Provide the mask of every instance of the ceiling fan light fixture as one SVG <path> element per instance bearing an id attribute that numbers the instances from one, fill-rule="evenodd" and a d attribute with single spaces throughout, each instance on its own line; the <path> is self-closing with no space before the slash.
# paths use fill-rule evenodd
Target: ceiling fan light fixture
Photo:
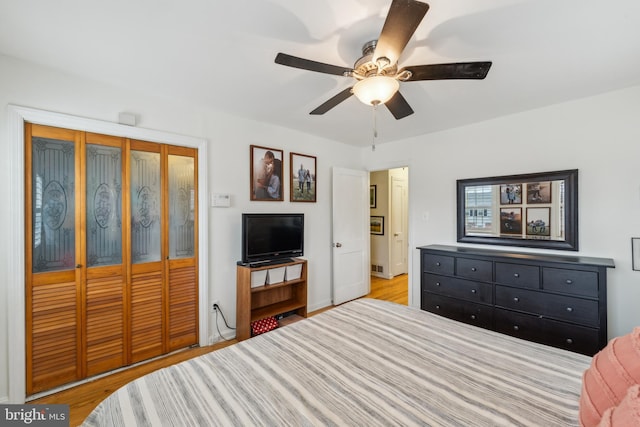
<path id="1" fill-rule="evenodd" d="M 393 95 L 399 90 L 399 82 L 393 77 L 376 75 L 378 76 L 371 76 L 357 82 L 353 88 L 354 95 L 363 103 L 367 105 L 383 104 L 393 97 Z"/>

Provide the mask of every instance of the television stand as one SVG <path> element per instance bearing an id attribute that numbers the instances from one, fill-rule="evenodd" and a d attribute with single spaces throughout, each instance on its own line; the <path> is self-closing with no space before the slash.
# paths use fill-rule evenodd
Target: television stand
<path id="1" fill-rule="evenodd" d="M 280 259 L 275 263 L 264 264 L 254 267 L 249 264 L 237 263 L 237 296 L 236 319 L 236 340 L 241 341 L 251 337 L 251 322 L 265 318 L 290 312 L 294 312 L 301 317 L 307 317 L 307 260 L 297 259 L 287 260 Z M 301 264 L 301 272 L 298 278 L 277 283 L 252 287 L 251 278 L 253 273 L 272 268 L 276 265 L 280 267 L 289 267 Z"/>

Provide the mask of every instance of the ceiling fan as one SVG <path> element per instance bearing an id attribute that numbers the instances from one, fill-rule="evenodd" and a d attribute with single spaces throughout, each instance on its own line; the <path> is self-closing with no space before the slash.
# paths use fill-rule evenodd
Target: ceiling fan
<path id="1" fill-rule="evenodd" d="M 367 42 L 362 49 L 362 57 L 356 61 L 353 68 L 338 66 L 301 58 L 282 53 L 276 54 L 275 63 L 283 65 L 323 73 L 355 78 L 357 82 L 352 86 L 340 92 L 309 113 L 313 115 L 322 115 L 353 95 L 366 104 L 376 106 L 384 103 L 396 119 L 401 119 L 415 112 L 398 90 L 400 82 L 457 79 L 484 79 L 492 65 L 491 61 L 451 63 L 409 66 L 398 69 L 398 60 L 407 44 L 425 15 L 429 8 L 428 4 L 413 0 L 393 0 L 388 13 L 382 30 L 378 39 Z"/>

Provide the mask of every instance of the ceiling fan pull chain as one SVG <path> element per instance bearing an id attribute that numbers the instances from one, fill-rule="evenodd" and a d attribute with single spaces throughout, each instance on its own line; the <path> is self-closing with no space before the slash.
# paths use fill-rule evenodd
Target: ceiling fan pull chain
<path id="1" fill-rule="evenodd" d="M 372 147 L 372 151 L 375 151 L 376 147 L 376 139 L 378 135 L 377 130 L 377 109 L 378 103 L 376 102 L 377 103 L 373 103 L 373 107 L 372 111 L 373 117 L 373 134 Z"/>

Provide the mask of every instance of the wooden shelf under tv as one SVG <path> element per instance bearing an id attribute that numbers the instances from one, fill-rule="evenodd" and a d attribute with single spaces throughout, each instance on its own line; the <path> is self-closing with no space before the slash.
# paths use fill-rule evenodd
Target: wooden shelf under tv
<path id="1" fill-rule="evenodd" d="M 302 259 L 294 259 L 278 264 L 256 267 L 237 265 L 237 296 L 236 319 L 236 339 L 240 341 L 251 337 L 251 322 L 265 318 L 295 311 L 296 316 L 307 317 L 307 261 Z M 287 280 L 277 283 L 252 287 L 251 278 L 253 272 L 297 265 L 301 264 L 300 277 L 292 280 Z"/>

